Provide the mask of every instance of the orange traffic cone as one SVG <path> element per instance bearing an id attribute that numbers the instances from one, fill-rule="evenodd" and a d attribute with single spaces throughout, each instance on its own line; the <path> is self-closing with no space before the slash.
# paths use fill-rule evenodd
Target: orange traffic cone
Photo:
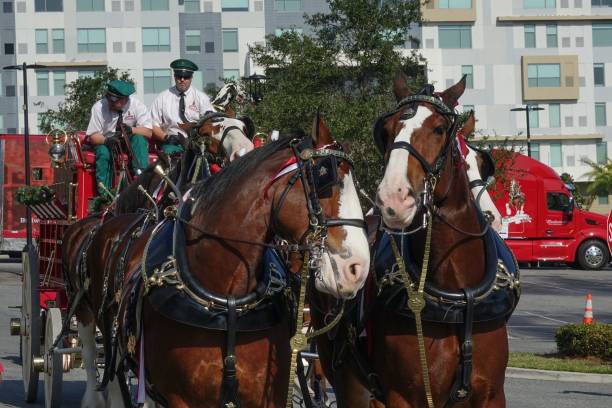
<path id="1" fill-rule="evenodd" d="M 583 324 L 591 324 L 593 321 L 593 315 L 592 300 L 592 296 L 589 292 L 586 297 L 586 302 L 584 314 L 583 319 Z"/>

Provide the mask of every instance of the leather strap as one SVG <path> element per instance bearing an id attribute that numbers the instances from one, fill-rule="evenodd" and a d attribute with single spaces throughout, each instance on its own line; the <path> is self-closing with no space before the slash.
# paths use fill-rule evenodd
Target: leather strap
<path id="1" fill-rule="evenodd" d="M 482 187 L 486 186 L 486 183 L 481 179 L 476 179 L 469 182 L 469 188 L 472 189 L 476 187 Z"/>
<path id="2" fill-rule="evenodd" d="M 227 332 L 226 355 L 224 359 L 224 364 L 223 379 L 221 387 L 221 397 L 219 403 L 219 408 L 236 408 L 240 407 L 240 401 L 238 393 L 239 385 L 236 373 L 236 361 L 235 350 L 237 322 L 236 300 L 232 295 L 227 298 Z"/>
<path id="3" fill-rule="evenodd" d="M 472 357 L 473 347 L 472 336 L 474 309 L 474 294 L 471 289 L 465 288 L 463 290 L 465 296 L 466 304 L 464 312 L 464 322 L 463 331 L 460 335 L 461 344 L 460 349 L 460 363 L 456 370 L 455 381 L 451 389 L 449 397 L 449 403 L 458 403 L 469 399 L 472 393 L 471 385 L 472 363 Z"/>

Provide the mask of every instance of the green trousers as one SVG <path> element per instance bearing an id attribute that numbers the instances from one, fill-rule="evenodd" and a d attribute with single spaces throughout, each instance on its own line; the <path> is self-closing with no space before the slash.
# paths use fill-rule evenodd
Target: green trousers
<path id="1" fill-rule="evenodd" d="M 184 150 L 182 146 L 168 143 L 162 143 L 161 146 L 162 151 L 167 154 L 182 153 Z"/>
<path id="2" fill-rule="evenodd" d="M 110 151 L 106 145 L 95 145 L 94 150 L 96 157 L 95 161 L 96 179 L 96 186 L 101 182 L 107 189 L 111 190 L 113 179 L 113 165 Z M 135 134 L 130 137 L 130 144 L 135 156 L 132 160 L 131 164 L 133 171 L 138 168 L 143 169 L 148 166 L 148 140 L 142 135 Z M 103 194 L 103 191 L 98 190 L 99 194 Z"/>

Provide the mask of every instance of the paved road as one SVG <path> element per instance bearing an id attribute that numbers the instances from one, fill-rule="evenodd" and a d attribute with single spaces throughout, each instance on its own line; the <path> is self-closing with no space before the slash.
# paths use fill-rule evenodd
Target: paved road
<path id="1" fill-rule="evenodd" d="M 554 332 L 558 326 L 567 322 L 581 322 L 584 305 L 584 296 L 590 291 L 593 295 L 595 318 L 600 321 L 612 323 L 612 270 L 589 272 L 573 270 L 541 269 L 523 271 L 523 296 L 515 314 L 509 322 L 510 343 L 512 351 L 525 351 L 546 352 L 555 351 Z M 0 361 L 5 367 L 4 380 L 0 385 L 0 407 L 43 407 L 42 381 L 39 385 L 38 403 L 29 405 L 23 403 L 23 391 L 19 361 L 19 338 L 9 336 L 8 327 L 9 318 L 19 316 L 19 311 L 8 307 L 21 304 L 20 264 L 0 264 Z M 506 379 L 506 392 L 509 408 L 582 407 L 612 407 L 612 387 L 605 385 L 510 379 Z M 80 398 L 84 390 L 84 371 L 75 370 L 65 376 L 62 407 L 71 408 L 80 407 Z"/>
<path id="2" fill-rule="evenodd" d="M 593 293 L 593 307 L 595 320 L 606 323 L 612 323 L 612 268 L 598 271 L 587 271 L 571 269 L 526 269 L 521 271 L 523 293 L 517 308 L 509 321 L 509 335 L 511 351 L 522 351 L 542 353 L 556 352 L 554 334 L 559 326 L 569 323 L 581 323 L 584 311 L 586 294 Z"/>

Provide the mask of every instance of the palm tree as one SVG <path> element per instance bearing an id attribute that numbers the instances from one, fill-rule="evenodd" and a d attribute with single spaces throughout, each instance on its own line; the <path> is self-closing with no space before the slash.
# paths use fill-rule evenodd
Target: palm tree
<path id="1" fill-rule="evenodd" d="M 612 159 L 608 159 L 605 164 L 598 164 L 589 160 L 584 160 L 584 162 L 591 167 L 591 170 L 585 174 L 591 181 L 586 190 L 591 194 L 599 196 L 606 196 L 612 193 Z"/>

